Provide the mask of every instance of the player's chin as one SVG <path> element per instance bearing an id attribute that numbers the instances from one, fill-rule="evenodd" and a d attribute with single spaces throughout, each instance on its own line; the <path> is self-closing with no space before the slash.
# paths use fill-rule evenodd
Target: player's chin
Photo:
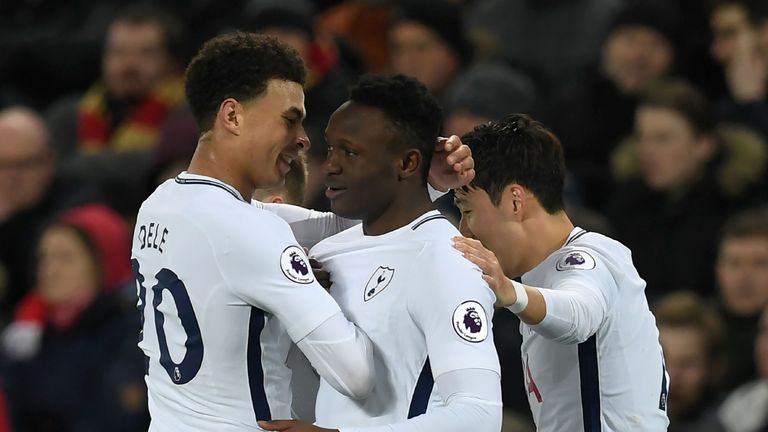
<path id="1" fill-rule="evenodd" d="M 360 213 L 354 204 L 347 197 L 343 197 L 338 197 L 329 199 L 332 212 L 339 216 L 346 218 L 353 219 L 360 219 Z"/>

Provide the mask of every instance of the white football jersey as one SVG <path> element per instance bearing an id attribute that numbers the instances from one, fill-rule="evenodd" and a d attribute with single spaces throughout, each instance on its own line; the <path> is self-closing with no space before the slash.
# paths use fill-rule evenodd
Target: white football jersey
<path id="1" fill-rule="evenodd" d="M 567 284 L 572 288 L 594 291 L 606 313 L 597 331 L 581 343 L 564 343 L 545 338 L 532 327 L 521 322 L 523 371 L 530 405 L 538 431 L 591 431 L 613 432 L 636 431 L 667 431 L 666 403 L 669 381 L 665 369 L 658 331 L 644 295 L 645 283 L 634 268 L 629 250 L 620 243 L 600 234 L 574 228 L 564 246 L 522 277 L 522 282 L 527 285 L 558 290 Z"/>
<path id="2" fill-rule="evenodd" d="M 379 236 L 365 236 L 360 224 L 318 243 L 310 252 L 330 272 L 332 280 L 331 293 L 347 317 L 368 335 L 373 343 L 376 372 L 376 382 L 372 395 L 364 400 L 354 400 L 338 393 L 323 380 L 317 397 L 316 418 L 318 425 L 328 427 L 356 427 L 382 425 L 399 422 L 419 415 L 442 402 L 432 380 L 447 372 L 463 369 L 485 369 L 499 373 L 498 359 L 493 342 L 491 324 L 495 296 L 481 276 L 481 271 L 452 247 L 452 237 L 460 234 L 438 211 L 430 211 L 406 226 Z"/>
<path id="3" fill-rule="evenodd" d="M 291 339 L 300 340 L 340 310 L 334 301 L 315 280 L 303 250 L 297 244 L 287 224 L 272 213 L 253 206 L 232 187 L 213 178 L 183 173 L 176 178 L 166 181 L 144 202 L 138 214 L 133 239 L 132 262 L 136 279 L 143 330 L 139 344 L 146 358 L 151 431 L 228 431 L 259 430 L 256 420 L 291 418 L 290 371 L 284 366 Z"/>

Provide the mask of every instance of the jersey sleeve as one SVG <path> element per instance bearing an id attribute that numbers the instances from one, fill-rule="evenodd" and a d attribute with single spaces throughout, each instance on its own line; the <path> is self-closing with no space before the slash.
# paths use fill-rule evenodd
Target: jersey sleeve
<path id="1" fill-rule="evenodd" d="M 265 213 L 259 216 L 238 223 L 249 225 L 250 229 L 237 232 L 233 229 L 223 235 L 221 239 L 223 246 L 218 256 L 218 264 L 231 291 L 244 302 L 257 307 L 276 316 L 286 327 L 288 333 L 292 340 L 299 341 L 329 318 L 341 310 L 329 294 L 316 281 L 304 251 L 297 243 L 286 223 L 273 215 Z"/>
<path id="2" fill-rule="evenodd" d="M 492 371 L 480 369 L 462 369 L 443 374 L 436 378 L 435 383 L 444 401 L 443 405 L 432 408 L 423 414 L 400 422 L 380 426 L 352 428 L 341 428 L 339 432 L 463 432 L 467 431 L 480 432 L 497 432 L 501 430 L 503 412 L 501 396 L 500 376 Z"/>
<path id="3" fill-rule="evenodd" d="M 594 251 L 583 249 L 571 249 L 564 252 L 558 259 L 551 270 L 554 276 L 552 287 L 541 287 L 540 291 L 546 303 L 546 315 L 540 323 L 530 326 L 533 330 L 547 338 L 559 343 L 570 344 L 584 342 L 598 330 L 617 294 L 618 289 L 615 281 L 605 261 Z"/>
<path id="4" fill-rule="evenodd" d="M 358 220 L 348 219 L 338 216 L 331 212 L 320 212 L 300 207 L 287 204 L 262 203 L 254 200 L 254 204 L 262 208 L 275 214 L 282 219 L 287 222 L 300 245 L 310 248 L 324 239 L 347 229 L 361 222 Z"/>
<path id="5" fill-rule="evenodd" d="M 493 307 L 496 297 L 482 278 L 480 269 L 467 261 L 453 248 L 438 248 L 432 245 L 424 249 L 414 264 L 421 267 L 421 279 L 414 287 L 408 298 L 408 310 L 425 336 L 430 364 L 435 378 L 445 373 L 462 369 L 486 369 L 499 373 L 499 363 L 493 340 L 492 327 Z"/>

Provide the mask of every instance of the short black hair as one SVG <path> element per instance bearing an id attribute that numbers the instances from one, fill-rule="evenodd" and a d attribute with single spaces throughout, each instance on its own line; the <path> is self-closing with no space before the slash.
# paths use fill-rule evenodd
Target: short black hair
<path id="1" fill-rule="evenodd" d="M 476 175 L 468 187 L 480 188 L 486 192 L 495 206 L 499 206 L 504 189 L 512 183 L 517 183 L 531 191 L 548 213 L 553 214 L 564 208 L 563 197 L 565 166 L 563 151 L 559 139 L 539 122 L 524 114 L 511 114 L 496 122 L 491 122 L 479 126 L 462 137 L 462 141 L 471 148 L 475 164 Z"/>
<path id="2" fill-rule="evenodd" d="M 174 59 L 179 60 L 185 56 L 185 28 L 183 22 L 179 20 L 167 11 L 147 3 L 140 3 L 138 4 L 131 4 L 123 8 L 118 10 L 112 20 L 112 24 L 119 22 L 137 25 L 142 24 L 157 24 L 163 33 L 164 45 L 167 54 Z"/>
<path id="3" fill-rule="evenodd" d="M 206 42 L 191 62 L 186 71 L 186 82 L 185 86 L 187 101 L 201 131 L 210 130 L 222 101 L 228 98 L 233 98 L 241 102 L 246 102 L 254 99 L 266 91 L 268 81 L 272 79 L 291 81 L 304 85 L 306 77 L 304 64 L 298 52 L 292 48 L 278 41 L 275 37 L 250 33 L 237 32 L 216 37 Z"/>
<path id="4" fill-rule="evenodd" d="M 768 239 L 768 210 L 750 209 L 737 214 L 728 219 L 722 228 L 721 237 L 721 243 L 733 239 L 738 239 L 760 237 Z"/>
<path id="5" fill-rule="evenodd" d="M 350 88 L 349 99 L 353 102 L 381 109 L 392 123 L 394 134 L 398 142 L 395 144 L 408 148 L 415 148 L 419 150 L 423 157 L 421 169 L 424 182 L 426 183 L 431 160 L 442 123 L 442 110 L 439 104 L 423 84 L 414 78 L 399 74 L 391 75 L 365 75 L 354 85 Z"/>

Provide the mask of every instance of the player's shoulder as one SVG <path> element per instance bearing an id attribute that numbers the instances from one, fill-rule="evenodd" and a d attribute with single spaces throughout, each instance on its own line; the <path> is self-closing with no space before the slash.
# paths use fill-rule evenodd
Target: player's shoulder
<path id="1" fill-rule="evenodd" d="M 340 232 L 325 238 L 320 241 L 311 248 L 310 254 L 314 257 L 321 259 L 328 255 L 333 255 L 340 252 L 349 252 L 354 251 L 359 248 L 359 244 L 357 240 L 364 238 L 364 234 L 362 228 L 362 224 L 358 224 Z"/>
<path id="2" fill-rule="evenodd" d="M 631 255 L 628 249 L 621 243 L 609 237 L 602 234 L 585 230 L 577 227 L 571 233 L 564 246 L 552 254 L 547 263 L 548 271 L 555 270 L 554 274 L 559 274 L 564 277 L 575 272 L 587 274 L 592 273 L 600 273 L 604 271 L 612 272 L 614 267 L 619 267 L 623 261 L 631 262 Z"/>
<path id="3" fill-rule="evenodd" d="M 472 286 L 485 289 L 487 285 L 482 278 L 482 272 L 477 266 L 467 259 L 454 246 L 453 238 L 461 234 L 446 218 L 442 217 L 423 224 L 414 231 L 413 241 L 418 242 L 420 251 L 414 262 L 415 266 L 419 269 L 419 273 L 424 275 L 428 282 L 439 291 L 447 286 L 460 286 L 462 290 Z"/>

